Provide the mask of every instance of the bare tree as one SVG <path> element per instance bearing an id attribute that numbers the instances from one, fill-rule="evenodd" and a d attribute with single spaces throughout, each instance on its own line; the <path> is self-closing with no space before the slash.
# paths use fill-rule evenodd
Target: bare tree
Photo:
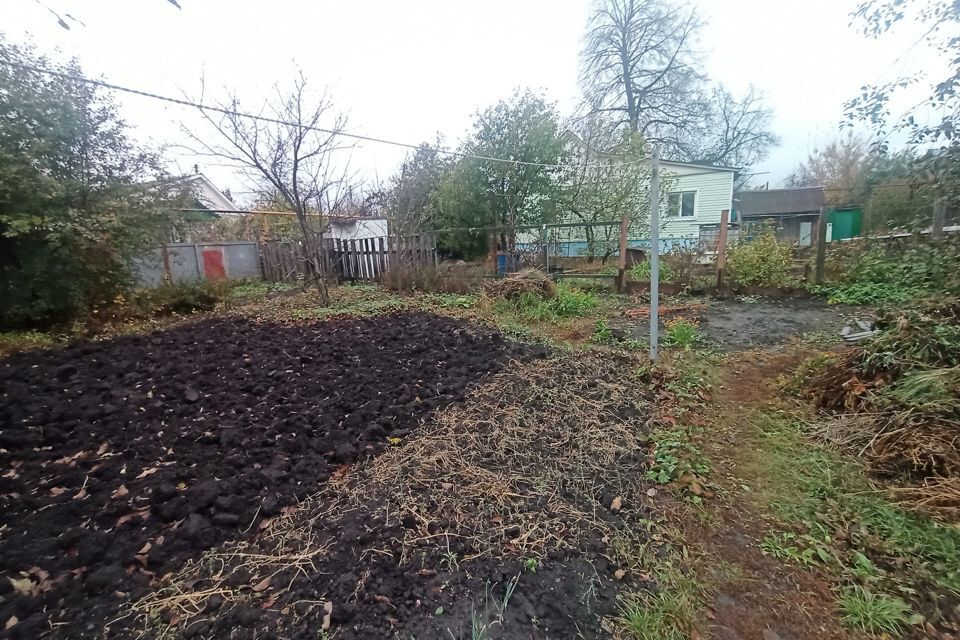
<path id="1" fill-rule="evenodd" d="M 714 86 L 711 106 L 700 131 L 693 132 L 688 144 L 690 151 L 688 159 L 712 163 L 721 163 L 738 167 L 747 167 L 764 158 L 769 149 L 780 141 L 771 131 L 772 113 L 764 104 L 761 92 L 751 85 L 743 97 L 739 99 L 721 86 Z"/>
<path id="2" fill-rule="evenodd" d="M 590 18 L 581 59 L 581 80 L 589 112 L 602 116 L 610 127 L 640 134 L 648 143 L 655 144 L 663 154 L 679 160 L 702 161 L 745 167 L 760 159 L 777 140 L 770 131 L 771 113 L 763 104 L 761 94 L 752 87 L 741 100 L 719 85 L 713 85 L 700 70 L 700 57 L 696 49 L 696 39 L 702 23 L 694 10 L 667 0 L 596 0 L 595 8 Z"/>
<path id="3" fill-rule="evenodd" d="M 225 159 L 230 165 L 242 171 L 261 187 L 261 191 L 275 193 L 295 213 L 302 233 L 310 280 L 314 281 L 322 303 L 327 304 L 330 300 L 321 257 L 323 235 L 329 224 L 328 214 L 341 212 L 355 196 L 348 163 L 337 162 L 340 152 L 351 147 L 339 134 L 345 130 L 347 117 L 338 111 L 327 93 L 312 100 L 307 90 L 307 80 L 301 72 L 288 90 L 275 86 L 276 97 L 264 104 L 254 118 L 247 115 L 236 95 L 213 105 L 218 112 L 200 108 L 200 112 L 215 134 L 215 141 L 184 126 L 184 130 L 195 144 L 197 153 Z"/>
<path id="4" fill-rule="evenodd" d="M 696 123 L 703 105 L 699 89 L 704 79 L 696 68 L 699 62 L 695 47 L 695 38 L 701 23 L 695 12 L 666 2 L 649 0 L 599 0 L 590 18 L 581 59 L 581 79 L 588 101 L 594 112 L 606 114 L 613 125 L 626 125 L 632 133 L 640 133 L 646 140 L 661 143 L 676 142 L 686 126 Z"/>
<path id="5" fill-rule="evenodd" d="M 834 203 L 844 204 L 853 200 L 863 192 L 866 175 L 871 161 L 869 141 L 853 134 L 842 138 L 838 138 L 808 154 L 807 160 L 799 165 L 785 181 L 788 187 L 822 186 L 826 188 L 828 199 Z"/>

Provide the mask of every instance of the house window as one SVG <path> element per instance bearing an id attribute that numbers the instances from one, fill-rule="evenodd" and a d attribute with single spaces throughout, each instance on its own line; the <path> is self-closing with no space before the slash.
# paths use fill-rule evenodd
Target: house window
<path id="1" fill-rule="evenodd" d="M 693 217 L 695 213 L 695 209 L 696 191 L 686 191 L 682 192 L 672 193 L 668 194 L 666 217 Z"/>

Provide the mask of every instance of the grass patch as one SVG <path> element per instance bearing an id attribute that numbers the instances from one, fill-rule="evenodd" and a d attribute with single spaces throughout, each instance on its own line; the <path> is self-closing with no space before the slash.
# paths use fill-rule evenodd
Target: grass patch
<path id="1" fill-rule="evenodd" d="M 38 331 L 18 331 L 0 332 L 0 355 L 10 353 L 32 349 L 41 348 L 46 348 L 57 344 L 57 340 L 52 334 Z"/>
<path id="2" fill-rule="evenodd" d="M 515 298 L 497 300 L 493 306 L 495 312 L 504 315 L 512 315 L 525 322 L 556 322 L 561 319 L 581 317 L 599 306 L 599 302 L 595 294 L 571 286 L 565 283 L 561 283 L 556 287 L 556 296 L 545 299 L 533 293 L 525 292 Z"/>
<path id="3" fill-rule="evenodd" d="M 852 627 L 858 628 L 868 633 L 876 635 L 886 634 L 892 636 L 899 636 L 910 620 L 910 607 L 902 599 L 874 593 L 859 585 L 854 585 L 844 589 L 838 599 L 838 605 L 845 623 Z"/>
<path id="4" fill-rule="evenodd" d="M 766 553 L 797 562 L 803 566 L 820 565 L 838 574 L 846 584 L 837 601 L 845 619 L 850 625 L 875 633 L 895 633 L 887 626 L 902 627 L 910 618 L 909 607 L 892 604 L 902 597 L 936 621 L 939 611 L 928 606 L 932 598 L 951 609 L 960 595 L 960 530 L 906 512 L 895 505 L 870 482 L 861 466 L 833 451 L 810 441 L 805 432 L 805 423 L 780 411 L 758 412 L 751 422 L 757 442 L 746 449 L 756 452 L 750 461 L 753 475 L 763 481 L 756 487 L 762 502 L 789 530 L 769 532 L 761 546 Z M 835 540 L 833 532 L 844 532 L 843 540 Z M 869 584 L 869 591 L 861 587 L 863 582 Z"/>
<path id="5" fill-rule="evenodd" d="M 699 598 L 693 585 L 680 586 L 674 585 L 671 589 L 660 591 L 650 597 L 630 596 L 621 605 L 618 621 L 626 636 L 632 640 L 686 640 L 694 629 L 699 616 Z"/>

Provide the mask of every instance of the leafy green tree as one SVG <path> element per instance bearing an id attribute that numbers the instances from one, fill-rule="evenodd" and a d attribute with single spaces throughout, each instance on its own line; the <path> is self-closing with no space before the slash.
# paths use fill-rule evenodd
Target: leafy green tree
<path id="1" fill-rule="evenodd" d="M 175 209 L 180 208 L 181 187 L 176 181 L 164 180 L 158 157 L 132 142 L 112 100 L 89 85 L 4 64 L 0 66 L 0 325 L 21 325 L 60 321 L 78 316 L 123 294 L 133 284 L 133 260 L 141 251 L 170 235 Z M 58 65 L 37 55 L 32 48 L 13 45 L 0 38 L 0 61 L 48 68 L 77 77 L 84 77 L 76 61 Z"/>
<path id="2" fill-rule="evenodd" d="M 598 257 L 603 263 L 619 249 L 620 225 L 586 226 L 591 223 L 618 221 L 626 214 L 630 218 L 629 237 L 649 237 L 649 219 L 650 203 L 649 192 L 650 166 L 647 158 L 649 154 L 641 138 L 636 134 L 627 134 L 617 144 L 608 140 L 603 127 L 594 118 L 588 118 L 579 126 L 571 145 L 577 149 L 572 152 L 563 176 L 558 199 L 558 216 L 562 222 L 580 222 L 586 225 L 576 229 L 575 235 L 586 240 L 585 255 L 591 260 Z M 675 177 L 665 172 L 661 177 L 662 206 L 666 204 L 667 195 L 675 183 Z"/>
<path id="3" fill-rule="evenodd" d="M 514 248 L 517 226 L 541 224 L 553 215 L 560 171 L 558 165 L 563 161 L 565 148 L 555 107 L 529 90 L 515 92 L 510 99 L 503 100 L 476 115 L 472 134 L 461 150 L 476 157 L 464 157 L 448 169 L 439 188 L 443 195 L 437 202 L 438 222 L 446 226 L 499 227 L 499 234 L 490 234 L 490 249 L 494 250 L 494 243 L 507 250 Z M 441 242 L 455 244 L 476 251 L 476 232 L 465 232 L 464 238 L 453 240 L 450 234 L 441 236 Z M 491 158 L 511 160 L 516 162 L 502 162 Z"/>
<path id="4" fill-rule="evenodd" d="M 944 75 L 933 77 L 925 70 L 884 83 L 864 86 L 859 95 L 847 102 L 845 114 L 848 122 L 866 122 L 881 142 L 876 146 L 886 152 L 890 136 L 895 133 L 907 134 L 909 145 L 919 150 L 914 167 L 916 172 L 937 183 L 937 195 L 948 199 L 954 207 L 960 206 L 960 143 L 957 138 L 960 119 L 960 4 L 954 0 L 862 0 L 853 14 L 854 21 L 866 36 L 877 38 L 911 25 L 924 35 L 913 47 L 922 42 L 936 50 L 947 63 L 947 70 Z M 927 88 L 926 98 L 905 111 L 890 106 L 906 90 L 915 91 L 918 86 Z"/>

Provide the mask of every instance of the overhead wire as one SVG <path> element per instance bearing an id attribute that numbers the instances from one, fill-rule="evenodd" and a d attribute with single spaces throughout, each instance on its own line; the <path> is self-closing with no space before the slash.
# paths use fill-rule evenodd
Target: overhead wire
<path id="1" fill-rule="evenodd" d="M 425 149 L 440 154 L 485 161 L 544 168 L 583 168 L 583 165 L 536 162 L 476 154 L 420 144 L 415 144 L 304 124 L 273 117 L 248 113 L 213 105 L 199 103 L 183 98 L 175 98 L 148 91 L 127 87 L 104 81 L 6 59 L 0 59 L 1 65 L 44 74 L 62 79 L 147 98 L 225 115 L 285 126 L 295 127 L 359 141 L 388 145 L 415 150 Z M 633 165 L 648 162 L 648 158 L 614 163 L 600 163 L 585 166 L 588 168 L 604 168 Z"/>

